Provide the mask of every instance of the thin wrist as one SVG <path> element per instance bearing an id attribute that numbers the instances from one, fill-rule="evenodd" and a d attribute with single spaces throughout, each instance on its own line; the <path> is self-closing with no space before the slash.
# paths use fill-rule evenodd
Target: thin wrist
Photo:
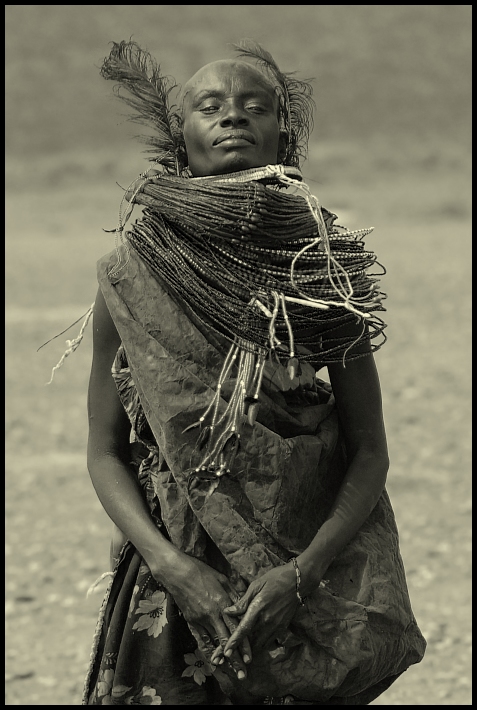
<path id="1" fill-rule="evenodd" d="M 289 560 L 292 564 L 295 572 L 296 578 L 296 595 L 300 605 L 305 606 L 306 597 L 303 592 L 303 589 L 301 579 L 301 571 L 297 561 L 297 557 L 293 557 Z"/>
<path id="2" fill-rule="evenodd" d="M 315 560 L 308 558 L 303 554 L 296 558 L 301 573 L 300 586 L 302 591 L 302 595 L 306 596 L 318 587 L 328 566 L 320 564 Z"/>
<path id="3" fill-rule="evenodd" d="M 171 543 L 167 540 L 163 539 L 160 545 L 150 552 L 143 555 L 144 559 L 155 579 L 164 584 L 170 579 L 172 571 L 180 571 L 182 559 L 188 557 Z"/>

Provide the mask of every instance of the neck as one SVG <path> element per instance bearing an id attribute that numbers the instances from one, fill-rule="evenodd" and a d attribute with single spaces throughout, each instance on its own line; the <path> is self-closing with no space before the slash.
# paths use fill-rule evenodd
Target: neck
<path id="1" fill-rule="evenodd" d="M 260 180 L 266 178 L 277 178 L 284 176 L 295 179 L 302 182 L 302 175 L 298 168 L 277 164 L 253 168 L 225 174 L 188 178 L 197 183 L 209 181 L 220 182 L 245 182 L 253 180 Z"/>

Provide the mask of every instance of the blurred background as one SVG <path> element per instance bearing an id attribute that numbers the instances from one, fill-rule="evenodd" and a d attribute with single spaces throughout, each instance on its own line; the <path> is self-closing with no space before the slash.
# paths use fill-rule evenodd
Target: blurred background
<path id="1" fill-rule="evenodd" d="M 91 356 L 91 328 L 78 351 L 67 360 L 50 387 L 43 387 L 65 347 L 65 339 L 78 335 L 80 323 L 37 353 L 37 347 L 79 318 L 96 298 L 95 261 L 114 247 L 113 236 L 102 230 L 115 228 L 122 190 L 146 167 L 147 157 L 134 137 L 141 129 L 125 120 L 125 108 L 112 95 L 112 85 L 99 77 L 99 68 L 112 42 L 131 37 L 155 56 L 165 72 L 182 84 L 204 63 L 233 55 L 231 43 L 250 36 L 271 52 L 281 68 L 315 80 L 316 120 L 304 176 L 321 202 L 351 228 L 375 226 L 368 243 L 388 269 L 382 285 L 387 294 L 388 343 L 376 356 L 381 380 L 391 460 L 388 485 L 401 535 L 401 547 L 415 614 L 428 643 L 427 655 L 372 704 L 394 705 L 470 705 L 470 245 L 471 5 L 6 5 L 6 183 L 7 581 L 7 705 L 79 705 L 103 584 L 98 594 L 85 599 L 86 588 L 108 567 L 110 522 L 94 495 L 86 467 L 86 394 Z"/>

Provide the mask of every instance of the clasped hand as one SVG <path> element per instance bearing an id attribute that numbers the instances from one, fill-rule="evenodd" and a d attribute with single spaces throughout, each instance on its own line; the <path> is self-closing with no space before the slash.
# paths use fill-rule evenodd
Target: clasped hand
<path id="1" fill-rule="evenodd" d="M 181 555 L 173 569 L 169 571 L 167 579 L 160 579 L 158 575 L 154 575 L 170 592 L 188 624 L 203 654 L 211 661 L 215 660 L 215 652 L 221 651 L 216 663 L 224 662 L 223 653 L 228 642 L 239 626 L 239 622 L 234 616 L 225 613 L 224 609 L 232 603 L 237 603 L 240 599 L 240 593 L 246 591 L 245 583 L 232 586 L 227 577 L 196 558 Z M 234 644 L 234 648 L 227 658 L 228 662 L 240 680 L 246 677 L 246 664 L 251 662 L 252 655 L 249 640 L 245 634 L 241 634 L 240 641 Z"/>
<path id="2" fill-rule="evenodd" d="M 199 648 L 213 664 L 218 665 L 228 661 L 239 679 L 247 677 L 246 665 L 252 661 L 251 638 L 256 648 L 262 648 L 273 643 L 285 633 L 297 609 L 296 582 L 295 571 L 291 565 L 281 566 L 268 571 L 245 590 L 245 583 L 241 589 L 231 585 L 227 577 L 195 558 L 184 556 L 173 577 L 168 579 L 166 584 L 198 642 Z M 246 593 L 240 598 L 239 591 Z M 193 579 L 193 593 L 190 587 Z"/>
<path id="3" fill-rule="evenodd" d="M 212 661 L 216 662 L 222 652 L 225 657 L 230 657 L 241 645 L 245 639 L 252 639 L 254 648 L 263 648 L 276 642 L 286 632 L 299 604 L 296 592 L 296 576 L 292 565 L 285 565 L 270 570 L 251 584 L 242 598 L 232 606 L 223 610 L 226 615 L 234 617 L 242 616 L 241 621 L 228 640 L 223 649 L 216 649 Z"/>

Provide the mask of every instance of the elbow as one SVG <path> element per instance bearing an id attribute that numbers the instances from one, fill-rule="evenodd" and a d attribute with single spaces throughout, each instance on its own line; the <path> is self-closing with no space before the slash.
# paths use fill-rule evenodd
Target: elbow
<path id="1" fill-rule="evenodd" d="M 105 460 L 105 455 L 93 454 L 88 451 L 87 458 L 87 468 L 90 476 L 93 481 L 98 472 L 98 470 L 102 468 Z"/>
<path id="2" fill-rule="evenodd" d="M 91 478 L 94 479 L 98 472 L 103 471 L 105 466 L 109 466 L 112 464 L 122 463 L 122 459 L 117 451 L 88 446 L 87 455 L 87 468 Z"/>
<path id="3" fill-rule="evenodd" d="M 383 492 L 386 484 L 388 471 L 390 466 L 389 457 L 387 451 L 376 457 L 377 478 L 378 476 L 379 482 L 380 494 Z"/>
<path id="4" fill-rule="evenodd" d="M 381 484 L 383 489 L 385 485 L 390 464 L 387 447 L 368 444 L 362 444 L 351 453 L 350 461 L 372 474 L 373 479 Z"/>
<path id="5" fill-rule="evenodd" d="M 346 443 L 346 449 L 350 459 L 358 458 L 361 459 L 373 460 L 387 471 L 390 464 L 387 446 L 385 441 L 362 440 L 362 441 L 352 443 L 348 441 Z"/>
<path id="6" fill-rule="evenodd" d="M 387 450 L 385 451 L 379 450 L 372 453 L 373 467 L 377 472 L 382 480 L 383 486 L 385 485 L 390 464 L 389 458 Z"/>
<path id="7" fill-rule="evenodd" d="M 375 451 L 372 453 L 367 453 L 365 461 L 366 473 L 364 474 L 366 478 L 369 492 L 372 498 L 372 507 L 373 509 L 385 489 L 389 467 L 389 459 L 387 451 Z"/>

